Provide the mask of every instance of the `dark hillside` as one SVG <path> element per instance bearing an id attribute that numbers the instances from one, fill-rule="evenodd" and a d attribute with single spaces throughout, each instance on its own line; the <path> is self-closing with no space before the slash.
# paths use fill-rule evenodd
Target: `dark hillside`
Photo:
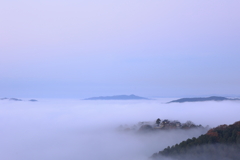
<path id="1" fill-rule="evenodd" d="M 163 157 L 167 157 L 179 160 L 186 160 L 190 159 L 199 160 L 197 159 L 206 160 L 239 160 L 240 158 L 240 121 L 238 121 L 231 125 L 221 125 L 215 128 L 211 129 L 205 134 L 200 136 L 201 137 L 189 139 L 173 146 L 172 147 L 168 147 L 161 151 L 153 155 L 152 158 L 158 159 L 162 159 Z"/>

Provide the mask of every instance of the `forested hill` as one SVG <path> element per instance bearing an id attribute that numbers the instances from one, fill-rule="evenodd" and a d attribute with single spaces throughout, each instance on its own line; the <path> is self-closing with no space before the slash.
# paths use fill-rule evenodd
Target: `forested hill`
<path id="1" fill-rule="evenodd" d="M 166 157 L 179 160 L 188 160 L 192 159 L 197 160 L 233 160 L 239 160 L 240 158 L 240 121 L 238 121 L 231 125 L 221 125 L 215 128 L 211 129 L 205 134 L 200 136 L 201 137 L 189 139 L 173 146 L 172 147 L 168 147 L 163 150 L 158 152 L 158 153 L 153 154 L 152 158 L 155 159 L 164 159 L 164 157 Z"/>

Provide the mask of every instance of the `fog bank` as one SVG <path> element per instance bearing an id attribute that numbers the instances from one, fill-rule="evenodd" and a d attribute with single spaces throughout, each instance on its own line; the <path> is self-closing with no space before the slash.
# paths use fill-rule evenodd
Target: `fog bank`
<path id="1" fill-rule="evenodd" d="M 174 104 L 164 104 L 169 100 L 163 99 L 148 101 L 94 101 L 72 100 L 49 100 L 43 99 L 36 103 L 24 101 L 20 102 L 4 101 L 0 101 L 0 125 L 1 129 L 0 134 L 1 139 L 0 148 L 1 152 L 0 159 L 23 160 L 51 160 L 55 159 L 64 160 L 86 159 L 91 160 L 101 159 L 108 160 L 113 159 L 118 160 L 146 159 L 157 151 L 186 139 L 203 134 L 203 131 L 198 130 L 184 131 L 163 131 L 158 133 L 138 134 L 131 132 L 123 133 L 116 130 L 119 125 L 134 125 L 141 121 L 154 121 L 158 118 L 173 120 L 178 120 L 182 122 L 190 120 L 196 124 L 209 125 L 212 127 L 222 124 L 230 124 L 239 120 L 239 102 L 210 102 Z"/>

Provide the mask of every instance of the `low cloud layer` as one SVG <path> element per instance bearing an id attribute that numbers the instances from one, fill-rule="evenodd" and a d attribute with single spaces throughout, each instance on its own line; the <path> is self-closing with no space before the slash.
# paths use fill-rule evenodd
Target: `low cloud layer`
<path id="1" fill-rule="evenodd" d="M 0 159 L 19 160 L 43 160 L 41 159 L 50 160 L 54 159 L 63 160 L 75 160 L 83 159 L 94 160 L 98 159 L 111 160 L 124 160 L 137 159 L 142 160 L 146 159 L 154 153 L 165 148 L 188 138 L 196 137 L 204 133 L 202 130 L 181 131 L 164 131 L 156 133 L 137 134 L 133 132 L 117 132 L 116 128 L 120 125 L 134 125 L 141 121 L 154 121 L 158 118 L 164 119 L 177 120 L 184 122 L 191 119 L 195 124 L 210 125 L 211 128 L 221 124 L 230 124 L 239 120 L 239 102 L 210 102 L 194 103 L 172 104 L 163 104 L 169 100 L 163 99 L 150 101 L 93 101 L 71 100 L 41 100 L 35 103 L 24 101 L 20 102 L 0 101 L 0 125 L 1 129 L 0 134 L 1 139 L 0 148 L 1 152 Z"/>

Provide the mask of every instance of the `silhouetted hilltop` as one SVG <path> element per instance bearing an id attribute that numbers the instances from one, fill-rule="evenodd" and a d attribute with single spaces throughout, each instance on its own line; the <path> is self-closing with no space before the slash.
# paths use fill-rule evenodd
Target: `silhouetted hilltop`
<path id="1" fill-rule="evenodd" d="M 164 159 L 164 157 L 166 157 L 179 160 L 188 160 L 192 159 L 197 160 L 238 160 L 240 159 L 240 121 L 238 121 L 231 125 L 221 125 L 215 128 L 209 130 L 207 133 L 196 138 L 189 139 L 173 146 L 172 147 L 168 147 L 163 150 L 158 152 L 158 153 L 153 154 L 152 158 L 157 159 Z"/>
<path id="2" fill-rule="evenodd" d="M 174 100 L 167 103 L 172 103 L 176 102 L 180 103 L 189 102 L 195 102 L 210 101 L 218 101 L 233 100 L 240 100 L 240 99 L 237 98 L 233 99 L 224 97 L 212 96 L 211 97 L 207 97 L 201 98 L 202 97 L 198 98 L 183 98 L 175 100 Z"/>
<path id="3" fill-rule="evenodd" d="M 85 100 L 150 100 L 147 98 L 141 97 L 131 94 L 133 95 L 121 95 L 109 96 L 105 96 L 95 97 L 84 99 Z"/>

